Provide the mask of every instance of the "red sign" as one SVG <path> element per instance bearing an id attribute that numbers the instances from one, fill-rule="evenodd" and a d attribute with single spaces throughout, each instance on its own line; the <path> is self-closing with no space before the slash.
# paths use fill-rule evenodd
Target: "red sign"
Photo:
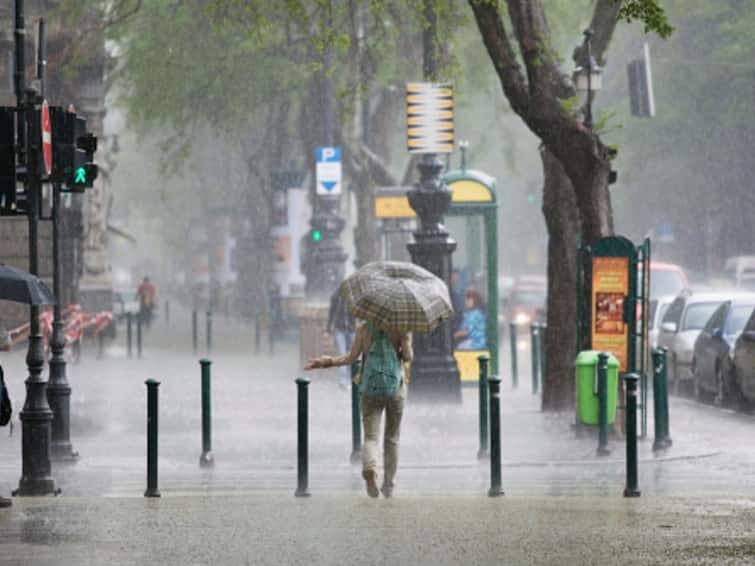
<path id="1" fill-rule="evenodd" d="M 53 159 L 52 154 L 52 139 L 51 124 L 48 104 L 45 99 L 42 104 L 41 113 L 41 124 L 42 138 L 43 158 L 46 175 L 49 176 L 52 171 L 52 163 Z"/>

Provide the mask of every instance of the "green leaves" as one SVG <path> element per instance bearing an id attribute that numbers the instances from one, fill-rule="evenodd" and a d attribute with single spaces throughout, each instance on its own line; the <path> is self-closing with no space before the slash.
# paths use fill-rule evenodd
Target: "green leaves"
<path id="1" fill-rule="evenodd" d="M 641 21 L 644 25 L 645 33 L 654 32 L 662 38 L 666 39 L 673 33 L 674 29 L 670 24 L 665 11 L 660 4 L 660 0 L 625 0 L 620 11 L 620 18 L 629 23 L 636 21 Z M 618 2 L 622 0 L 614 0 Z"/>

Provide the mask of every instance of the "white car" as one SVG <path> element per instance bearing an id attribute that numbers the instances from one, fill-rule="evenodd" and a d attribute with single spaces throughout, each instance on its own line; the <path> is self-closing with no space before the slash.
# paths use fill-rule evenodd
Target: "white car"
<path id="1" fill-rule="evenodd" d="M 658 340 L 658 345 L 668 349 L 668 380 L 674 391 L 678 393 L 681 382 L 692 383 L 693 375 L 691 370 L 695 342 L 700 332 L 706 324 L 715 310 L 724 302 L 733 298 L 751 296 L 740 291 L 725 291 L 694 293 L 690 291 L 684 291 L 673 300 L 662 319 Z"/>
<path id="2" fill-rule="evenodd" d="M 139 313 L 140 309 L 140 304 L 136 289 L 113 289 L 113 315 L 116 320 L 121 320 L 129 313 L 135 315 Z"/>
<path id="3" fill-rule="evenodd" d="M 658 347 L 661 322 L 668 308 L 674 300 L 675 296 L 663 296 L 650 300 L 649 310 L 648 331 L 649 347 L 650 351 Z"/>

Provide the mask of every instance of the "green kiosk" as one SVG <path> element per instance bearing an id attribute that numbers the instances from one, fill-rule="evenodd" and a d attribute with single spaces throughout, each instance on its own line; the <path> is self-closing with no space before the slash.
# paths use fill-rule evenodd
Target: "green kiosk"
<path id="1" fill-rule="evenodd" d="M 497 204 L 495 179 L 484 172 L 463 168 L 447 171 L 442 179 L 452 192 L 452 200 L 445 218 L 445 225 L 458 244 L 453 256 L 453 267 L 458 273 L 458 290 L 462 295 L 468 288 L 476 291 L 481 295 L 486 305 L 486 349 L 465 350 L 457 347 L 454 353 L 463 383 L 477 383 L 479 378 L 478 359 L 480 355 L 489 355 L 491 362 L 491 374 L 499 375 L 498 324 L 498 293 Z M 408 187 L 384 187 L 378 193 L 376 200 L 376 216 L 380 222 L 381 239 L 383 259 L 407 260 L 406 244 L 409 240 L 415 224 L 415 214 L 409 204 L 406 194 Z"/>

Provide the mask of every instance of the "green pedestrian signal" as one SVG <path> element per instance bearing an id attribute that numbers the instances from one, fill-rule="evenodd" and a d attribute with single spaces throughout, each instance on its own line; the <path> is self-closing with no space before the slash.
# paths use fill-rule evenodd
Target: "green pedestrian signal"
<path id="1" fill-rule="evenodd" d="M 321 230 L 317 229 L 316 229 L 312 231 L 312 239 L 314 242 L 318 242 L 322 240 L 322 234 Z"/>
<path id="2" fill-rule="evenodd" d="M 86 185 L 86 171 L 84 167 L 80 167 L 76 169 L 75 176 L 74 184 L 81 185 Z"/>

